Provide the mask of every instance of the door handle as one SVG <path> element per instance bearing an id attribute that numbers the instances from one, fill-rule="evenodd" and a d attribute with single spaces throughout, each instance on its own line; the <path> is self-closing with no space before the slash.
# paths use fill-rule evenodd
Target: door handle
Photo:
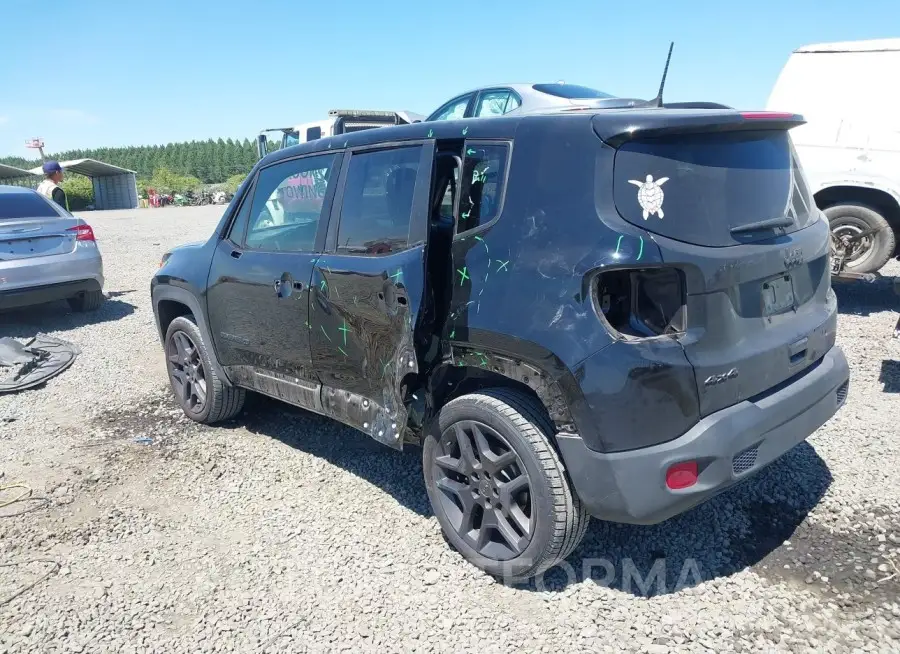
<path id="1" fill-rule="evenodd" d="M 230 256 L 235 259 L 239 259 L 241 257 L 242 253 L 241 251 L 237 250 L 232 250 Z"/>

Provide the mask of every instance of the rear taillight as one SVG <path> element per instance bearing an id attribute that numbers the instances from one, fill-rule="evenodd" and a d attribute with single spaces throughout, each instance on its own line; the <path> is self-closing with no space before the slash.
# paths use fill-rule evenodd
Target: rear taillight
<path id="1" fill-rule="evenodd" d="M 598 307 L 609 326 L 625 338 L 645 338 L 682 333 L 686 327 L 686 295 L 683 273 L 677 269 L 668 267 L 623 269 L 605 272 L 599 275 L 595 284 L 595 295 Z"/>
<path id="2" fill-rule="evenodd" d="M 92 228 L 86 224 L 82 224 L 70 228 L 66 231 L 74 232 L 76 236 L 76 241 L 96 241 Z"/>

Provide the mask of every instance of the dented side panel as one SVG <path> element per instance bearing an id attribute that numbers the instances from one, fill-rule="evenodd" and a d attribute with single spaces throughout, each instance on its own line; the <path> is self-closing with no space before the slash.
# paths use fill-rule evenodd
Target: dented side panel
<path id="1" fill-rule="evenodd" d="M 357 428 L 386 444 L 399 448 L 402 441 L 402 427 L 407 423 L 402 387 L 405 377 L 418 374 L 419 368 L 413 341 L 413 330 L 422 300 L 424 285 L 424 246 L 390 256 L 373 257 L 322 255 L 315 266 L 311 289 L 309 332 L 313 362 L 323 384 L 322 401 L 326 414 Z M 366 411 L 359 411 L 364 399 Z M 374 413 L 368 409 L 374 404 Z"/>

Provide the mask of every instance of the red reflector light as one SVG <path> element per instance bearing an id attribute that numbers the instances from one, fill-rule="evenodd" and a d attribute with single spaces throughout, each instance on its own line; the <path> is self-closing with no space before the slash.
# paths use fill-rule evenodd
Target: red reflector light
<path id="1" fill-rule="evenodd" d="M 95 237 L 92 229 L 88 224 L 83 224 L 68 228 L 68 231 L 73 231 L 76 235 L 76 241 L 95 241 Z"/>
<path id="2" fill-rule="evenodd" d="M 675 464 L 669 467 L 666 473 L 666 483 L 667 487 L 674 490 L 687 488 L 694 485 L 697 481 L 698 477 L 698 466 L 696 462 L 692 461 Z"/>
<path id="3" fill-rule="evenodd" d="M 758 111 L 756 112 L 741 112 L 741 116 L 745 119 L 751 120 L 758 119 L 790 119 L 795 117 L 795 115 L 789 112 L 774 112 Z"/>

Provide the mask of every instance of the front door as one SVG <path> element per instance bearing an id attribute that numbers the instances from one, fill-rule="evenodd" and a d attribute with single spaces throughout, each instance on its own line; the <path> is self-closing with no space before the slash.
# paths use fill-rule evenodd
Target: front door
<path id="1" fill-rule="evenodd" d="M 419 371 L 413 334 L 424 296 L 425 246 L 433 146 L 418 144 L 351 153 L 338 193 L 334 214 L 337 224 L 329 229 L 330 251 L 319 258 L 314 267 L 311 292 L 312 358 L 322 382 L 322 403 L 326 414 L 362 430 L 380 442 L 399 448 L 407 418 L 404 389 Z"/>
<path id="2" fill-rule="evenodd" d="M 343 155 L 331 153 L 298 158 L 278 163 L 260 170 L 254 187 L 249 188 L 227 238 L 220 240 L 211 265 L 207 299 L 209 319 L 220 362 L 235 383 L 307 408 L 317 409 L 319 398 L 317 378 L 311 367 L 310 340 L 309 291 L 313 268 L 324 237 L 325 221 L 320 218 L 328 215 L 336 173 Z"/>

